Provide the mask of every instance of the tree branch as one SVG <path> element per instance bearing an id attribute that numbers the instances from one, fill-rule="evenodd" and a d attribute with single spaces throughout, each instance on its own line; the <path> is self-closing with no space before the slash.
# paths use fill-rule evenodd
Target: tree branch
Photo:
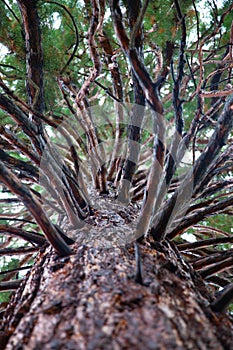
<path id="1" fill-rule="evenodd" d="M 180 223 L 178 222 L 175 229 L 168 233 L 168 238 L 171 239 L 178 235 L 182 234 L 186 229 L 201 221 L 210 215 L 221 211 L 228 207 L 231 207 L 233 204 L 233 197 L 231 197 L 212 205 L 210 205 L 204 209 L 184 218 Z"/>
<path id="2" fill-rule="evenodd" d="M 0 282 L 0 289 L 1 293 L 3 291 L 7 291 L 14 290 L 18 289 L 20 285 L 23 280 L 24 279 L 18 279 L 20 280 L 15 280 L 4 282 Z"/>
<path id="3" fill-rule="evenodd" d="M 17 0 L 20 11 L 22 16 L 25 34 L 26 44 L 26 51 L 27 73 L 28 79 L 27 83 L 29 102 L 33 109 L 34 110 L 42 114 L 44 109 L 43 82 L 43 57 L 41 41 L 41 36 L 39 19 L 37 9 L 37 1 Z M 33 121 L 37 126 L 41 127 L 41 121 L 33 115 Z"/>
<path id="4" fill-rule="evenodd" d="M 35 243 L 41 246 L 45 243 L 46 240 L 45 239 L 42 235 L 36 234 L 38 233 L 26 231 L 20 228 L 15 228 L 11 226 L 5 225 L 0 225 L 0 233 L 7 233 L 15 236 L 20 237 L 31 243 Z"/>
<path id="5" fill-rule="evenodd" d="M 37 247 L 19 247 L 17 248 L 8 248 L 0 249 L 0 256 L 13 255 L 19 255 L 23 254 L 34 253 L 38 251 L 40 249 Z"/>
<path id="6" fill-rule="evenodd" d="M 151 108 L 152 114 L 154 121 L 154 149 L 153 160 L 149 177 L 146 188 L 145 188 L 143 204 L 139 218 L 135 236 L 139 237 L 147 233 L 150 223 L 151 217 L 155 203 L 157 190 L 164 163 L 165 143 L 165 121 L 163 115 L 163 107 L 158 94 L 158 87 L 161 82 L 161 78 L 154 83 L 140 58 L 136 49 L 129 49 L 129 41 L 122 22 L 122 16 L 120 8 L 118 4 L 119 0 L 111 0 L 110 6 L 116 34 L 123 50 L 129 61 L 134 73 L 138 80 L 144 92 L 147 101 Z"/>
<path id="7" fill-rule="evenodd" d="M 132 180 L 138 165 L 140 150 L 141 127 L 144 117 L 144 113 L 145 99 L 144 92 L 133 70 L 132 72 L 134 96 L 134 103 L 130 115 L 130 123 L 128 127 L 128 151 L 123 170 L 118 197 L 119 201 L 126 203 L 130 201 L 129 193 L 131 186 Z M 145 1 L 144 5 L 141 9 L 141 1 L 139 0 L 137 2 L 129 0 L 127 2 L 127 8 L 129 15 L 129 20 L 131 35 L 129 46 L 136 49 L 141 60 L 143 61 L 143 41 L 144 37 L 143 32 L 142 20 L 149 2 Z"/>
<path id="8" fill-rule="evenodd" d="M 11 191 L 13 193 L 22 201 L 43 231 L 46 236 L 48 240 L 60 256 L 71 254 L 71 250 L 61 237 L 59 235 L 56 229 L 52 223 L 51 223 L 46 214 L 43 210 L 40 204 L 36 198 L 32 194 L 25 185 L 21 184 L 15 175 L 10 172 L 1 162 L 0 165 L 0 179 Z"/>
<path id="9" fill-rule="evenodd" d="M 220 292 L 215 301 L 211 303 L 211 309 L 216 312 L 223 312 L 230 304 L 233 300 L 233 284 L 231 284 L 227 286 L 221 291 Z"/>
<path id="10" fill-rule="evenodd" d="M 206 148 L 202 153 L 200 157 L 196 161 L 192 170 L 188 172 L 181 184 L 170 199 L 167 202 L 162 211 L 155 219 L 156 220 L 151 232 L 152 235 L 155 240 L 160 240 L 165 234 L 167 223 L 172 213 L 173 212 L 173 215 L 183 215 L 185 210 L 186 212 L 188 207 L 186 192 L 192 190 L 193 193 L 200 182 L 204 178 L 206 171 L 210 166 L 213 161 L 221 149 L 224 145 L 231 130 L 233 121 L 233 94 L 226 102 L 223 110 L 218 120 L 218 123 L 212 136 Z M 176 214 L 173 211 L 176 204 Z M 177 204 L 179 199 L 179 206 Z"/>

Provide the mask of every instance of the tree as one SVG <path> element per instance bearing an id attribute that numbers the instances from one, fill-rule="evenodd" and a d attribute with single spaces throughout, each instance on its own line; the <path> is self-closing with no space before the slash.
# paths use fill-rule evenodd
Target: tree
<path id="1" fill-rule="evenodd" d="M 214 2 L 202 1 L 130 1 L 105 0 L 65 1 L 4 1 L 0 3 L 1 19 L 0 35 L 2 46 L 7 52 L 2 59 L 0 85 L 1 128 L 0 151 L 0 182 L 2 189 L 0 212 L 1 255 L 5 258 L 0 291 L 13 291 L 9 302 L 5 299 L 2 310 L 1 345 L 5 349 L 230 349 L 233 341 L 232 318 L 229 312 L 233 293 L 232 276 L 232 247 L 231 222 L 233 197 L 232 164 L 232 118 L 233 110 L 232 65 L 233 24 L 229 21 L 233 6 L 231 1 Z M 208 18 L 199 13 L 208 9 Z"/>

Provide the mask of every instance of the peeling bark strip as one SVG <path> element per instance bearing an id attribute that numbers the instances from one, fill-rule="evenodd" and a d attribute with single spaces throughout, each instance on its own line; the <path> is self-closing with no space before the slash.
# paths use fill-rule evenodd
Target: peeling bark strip
<path id="1" fill-rule="evenodd" d="M 43 210 L 40 204 L 37 200 L 28 189 L 28 188 L 19 181 L 16 176 L 12 173 L 0 162 L 0 180 L 9 188 L 11 192 L 15 194 L 24 204 L 35 219 L 37 223 L 41 228 L 48 240 L 60 256 L 67 255 L 71 253 L 70 249 L 63 239 L 61 238 L 53 224 L 51 223 L 46 214 Z"/>
<path id="2" fill-rule="evenodd" d="M 133 276 L 135 263 L 133 245 L 123 249 L 101 249 L 82 247 L 76 247 L 76 254 L 66 258 L 59 258 L 52 254 L 50 249 L 43 253 L 19 292 L 14 297 L 6 312 L 2 332 L 5 337 L 6 350 L 29 349 L 95 350 L 99 349 L 110 350 L 130 349 L 141 350 L 169 349 L 180 350 L 194 349 L 211 350 L 230 350 L 233 341 L 232 322 L 225 314 L 214 314 L 209 306 L 213 299 L 209 297 L 205 286 L 198 276 L 182 261 L 169 244 L 165 243 L 159 247 L 159 251 L 141 246 L 141 252 L 144 263 L 144 272 L 147 277 L 146 284 L 142 285 L 135 283 Z"/>

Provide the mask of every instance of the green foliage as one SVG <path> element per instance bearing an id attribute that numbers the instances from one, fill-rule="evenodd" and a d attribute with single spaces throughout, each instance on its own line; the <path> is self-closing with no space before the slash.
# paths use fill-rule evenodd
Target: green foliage
<path id="1" fill-rule="evenodd" d="M 1 268 L 1 272 L 8 271 L 12 269 L 14 269 L 18 267 L 19 265 L 19 260 L 14 258 L 10 258 L 12 259 L 7 261 L 7 260 L 3 258 L 2 260 L 4 261 L 0 262 Z M 8 292 L 0 292 L 0 306 L 1 308 L 1 303 L 5 303 L 8 302 L 12 293 L 11 291 L 6 291 Z M 6 274 L 7 275 L 2 274 L 4 275 L 0 275 L 0 281 L 6 276 L 8 275 Z"/>

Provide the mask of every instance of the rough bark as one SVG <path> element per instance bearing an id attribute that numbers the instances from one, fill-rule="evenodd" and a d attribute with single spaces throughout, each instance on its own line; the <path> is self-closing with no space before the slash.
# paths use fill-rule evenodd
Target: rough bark
<path id="1" fill-rule="evenodd" d="M 42 113 L 44 109 L 43 84 L 43 57 L 41 41 L 40 23 L 37 11 L 37 1 L 18 0 L 18 4 L 21 14 L 23 20 L 23 24 L 25 35 L 26 53 L 27 71 L 27 75 L 28 79 L 27 84 L 29 103 L 36 111 Z M 40 120 L 36 119 L 38 118 L 33 117 L 33 121 L 40 125 Z"/>
<path id="2" fill-rule="evenodd" d="M 185 263 L 173 245 L 167 241 L 152 248 L 148 243 L 141 247 L 144 281 L 143 285 L 135 282 L 135 263 L 133 246 L 111 249 L 95 248 L 73 245 L 74 254 L 65 258 L 59 258 L 49 247 L 40 253 L 34 267 L 13 297 L 6 311 L 1 334 L 1 349 L 94 349 L 160 349 L 209 349 L 231 349 L 233 340 L 233 321 L 224 313 L 214 313 L 209 306 L 213 299 L 200 276 Z"/>

